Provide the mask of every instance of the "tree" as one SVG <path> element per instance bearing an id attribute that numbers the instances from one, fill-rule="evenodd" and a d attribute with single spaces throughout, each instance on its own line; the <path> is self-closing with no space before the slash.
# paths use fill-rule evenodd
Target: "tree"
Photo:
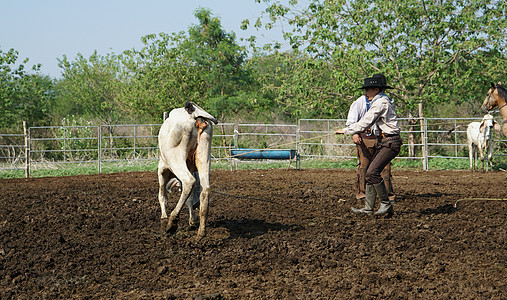
<path id="1" fill-rule="evenodd" d="M 199 20 L 199 24 L 190 27 L 188 39 L 182 43 L 181 48 L 186 55 L 191 61 L 195 62 L 197 67 L 203 70 L 206 74 L 205 78 L 209 95 L 216 95 L 233 94 L 235 89 L 247 75 L 243 70 L 242 65 L 246 57 L 245 49 L 236 43 L 236 37 L 234 32 L 227 33 L 222 27 L 219 18 L 213 16 L 210 10 L 201 8 L 195 11 L 195 17 Z"/>
<path id="2" fill-rule="evenodd" d="M 18 105 L 19 111 L 18 120 L 26 120 L 29 126 L 43 126 L 51 123 L 54 115 L 53 111 L 56 104 L 56 95 L 54 87 L 54 80 L 49 77 L 49 76 L 37 74 L 27 74 L 18 81 L 17 98 L 19 102 Z"/>
<path id="3" fill-rule="evenodd" d="M 21 125 L 20 121 L 26 121 L 29 126 L 44 125 L 50 122 L 51 110 L 55 97 L 53 85 L 53 80 L 47 76 L 37 74 L 40 69 L 41 64 L 33 65 L 32 70 L 35 74 L 31 74 L 25 71 L 25 64 L 29 61 L 26 59 L 15 68 L 19 53 L 14 48 L 6 52 L 0 51 L 0 112 L 0 127 L 5 128 L 17 127 Z"/>
<path id="4" fill-rule="evenodd" d="M 334 65 L 323 60 L 316 60 L 306 55 L 288 52 L 284 53 L 275 53 L 270 55 L 255 57 L 249 62 L 256 71 L 258 81 L 262 86 L 263 91 L 273 96 L 277 103 L 277 107 L 290 119 L 295 119 L 305 117 L 329 117 L 346 116 L 347 108 L 347 101 L 336 101 L 336 97 L 349 101 L 351 97 L 339 92 L 336 87 L 340 85 L 339 78 L 334 76 Z"/>
<path id="5" fill-rule="evenodd" d="M 75 61 L 69 61 L 65 55 L 59 61 L 59 66 L 62 70 L 62 80 L 58 83 L 59 97 L 62 102 L 70 103 L 72 107 L 70 111 L 79 112 L 93 118 L 97 118 L 102 122 L 109 125 L 116 124 L 123 118 L 126 111 L 122 106 L 119 98 L 121 87 L 123 83 L 122 70 L 117 56 L 113 54 L 109 54 L 102 56 L 95 51 L 88 59 L 84 58 L 79 52 Z"/>
<path id="6" fill-rule="evenodd" d="M 130 50 L 123 52 L 122 61 L 127 71 L 126 74 L 127 78 L 122 91 L 122 102 L 133 112 L 160 120 L 163 112 L 182 105 L 186 101 L 200 102 L 204 95 L 202 75 L 196 70 L 193 63 L 176 48 L 186 36 L 181 32 L 170 34 L 162 33 L 158 35 L 148 35 L 141 38 L 145 46 L 140 50 Z"/>
<path id="7" fill-rule="evenodd" d="M 506 60 L 506 2 L 494 0 L 441 0 L 437 1 L 415 0 L 398 1 L 386 0 L 369 1 L 363 0 L 310 0 L 308 6 L 302 10 L 295 10 L 298 0 L 291 0 L 288 7 L 275 0 L 266 10 L 272 20 L 263 26 L 274 27 L 275 22 L 283 21 L 293 26 L 293 31 L 284 33 L 293 49 L 304 51 L 316 58 L 333 62 L 336 76 L 341 76 L 344 84 L 351 86 L 360 86 L 362 78 L 378 72 L 384 72 L 395 89 L 391 94 L 396 98 L 400 112 L 404 112 L 408 115 L 422 115 L 424 105 L 437 105 L 442 102 L 453 101 L 475 101 L 484 91 L 485 82 L 494 78 L 506 80 L 504 70 L 493 68 L 492 64 L 500 64 Z M 262 26 L 262 22 L 257 22 L 255 26 Z"/>
<path id="8" fill-rule="evenodd" d="M 153 116 L 161 115 L 162 111 L 167 111 L 187 101 L 194 101 L 205 107 L 209 104 L 209 99 L 218 96 L 233 95 L 243 85 L 247 84 L 251 80 L 243 65 L 246 54 L 244 48 L 237 45 L 235 33 L 228 33 L 223 29 L 219 18 L 213 16 L 208 9 L 201 8 L 196 10 L 194 14 L 200 23 L 190 27 L 187 35 L 183 32 L 170 34 L 148 35 L 142 38 L 145 47 L 139 51 L 133 50 L 124 52 L 123 59 L 131 77 L 128 81 L 128 93 L 124 94 L 124 98 L 132 107 Z"/>

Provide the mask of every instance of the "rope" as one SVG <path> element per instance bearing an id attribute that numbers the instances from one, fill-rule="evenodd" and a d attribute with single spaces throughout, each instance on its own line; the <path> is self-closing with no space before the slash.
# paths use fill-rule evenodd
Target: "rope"
<path id="1" fill-rule="evenodd" d="M 215 191 L 209 191 L 219 195 L 231 197 L 240 199 L 251 200 L 269 203 L 275 205 L 281 206 L 292 210 L 297 211 L 303 214 L 307 214 L 309 212 L 294 207 L 269 200 L 264 199 L 260 198 L 241 196 L 234 195 Z M 340 217 L 322 214 L 313 212 L 313 217 L 320 217 L 326 219 L 342 220 L 353 221 L 364 221 L 366 218 L 360 218 Z M 507 199 L 503 198 L 464 198 L 459 200 L 454 204 L 454 208 L 458 208 L 457 207 L 458 202 L 463 201 L 506 201 Z M 388 218 L 378 218 L 375 220 L 388 221 L 424 221 L 414 218 L 408 219 Z M 346 202 L 346 200 L 340 199 L 339 202 Z"/>
<path id="2" fill-rule="evenodd" d="M 269 149 L 275 150 L 275 146 L 277 148 L 290 145 L 295 144 L 298 142 L 296 141 L 291 141 L 293 142 L 289 142 L 282 144 L 270 146 L 262 149 L 256 149 L 248 152 L 244 152 L 240 154 L 236 155 L 230 155 L 223 157 L 223 159 L 234 158 L 244 155 L 252 153 L 259 152 L 265 150 L 271 150 Z M 315 139 L 317 139 L 336 135 L 334 132 L 333 133 L 312 137 L 300 140 L 299 143 Z M 441 125 L 453 125 L 455 124 L 443 123 L 436 123 L 434 124 L 428 124 L 428 126 Z M 412 125 L 408 124 L 409 125 L 403 125 L 403 127 L 408 127 L 421 126 L 420 124 L 416 124 Z M 466 122 L 468 123 L 456 123 L 457 127 L 464 125 L 467 125 L 471 122 Z M 456 129 L 457 128 L 454 128 L 450 130 L 447 132 L 450 133 Z"/>
<path id="3" fill-rule="evenodd" d="M 463 201 L 506 201 L 507 199 L 503 198 L 465 198 L 457 200 L 455 204 L 454 203 L 454 208 L 456 208 L 458 203 L 458 202 Z"/>

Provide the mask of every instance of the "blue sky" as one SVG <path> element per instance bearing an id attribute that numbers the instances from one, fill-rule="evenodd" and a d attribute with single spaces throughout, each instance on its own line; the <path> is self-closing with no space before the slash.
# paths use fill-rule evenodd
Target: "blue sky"
<path id="1" fill-rule="evenodd" d="M 271 31 L 258 31 L 253 28 L 247 31 L 240 30 L 241 20 L 250 19 L 252 24 L 267 6 L 264 2 L 258 3 L 254 0 L 185 0 L 181 1 L 165 0 L 146 0 L 140 1 L 124 0 L 11 0 L 2 2 L 2 15 L 0 19 L 0 50 L 5 52 L 12 48 L 19 52 L 18 63 L 29 57 L 28 68 L 37 63 L 42 63 L 41 73 L 56 77 L 60 76 L 57 59 L 65 55 L 72 61 L 78 52 L 89 58 L 95 49 L 102 55 L 109 53 L 119 54 L 125 50 L 134 48 L 139 49 L 142 45 L 140 38 L 145 35 L 154 33 L 187 31 L 189 26 L 197 23 L 193 13 L 199 6 L 211 9 L 214 15 L 221 19 L 222 25 L 227 32 L 234 31 L 238 38 L 256 35 L 260 44 L 276 41 L 282 42 L 281 28 Z"/>

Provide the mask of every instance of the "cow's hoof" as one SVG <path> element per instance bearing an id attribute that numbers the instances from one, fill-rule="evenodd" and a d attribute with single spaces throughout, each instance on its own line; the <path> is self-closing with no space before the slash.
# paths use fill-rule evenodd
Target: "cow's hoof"
<path id="1" fill-rule="evenodd" d="M 161 218 L 160 223 L 160 231 L 163 232 L 166 230 L 168 222 L 168 218 Z"/>
<path id="2" fill-rule="evenodd" d="M 178 226 L 179 225 L 175 224 L 171 226 L 167 226 L 166 230 L 165 230 L 167 234 L 174 234 L 177 230 Z"/>
<path id="3" fill-rule="evenodd" d="M 197 227 L 198 223 L 198 219 L 196 218 L 192 219 L 191 217 L 189 220 L 189 227 L 192 231 L 193 230 L 197 229 L 198 225 Z"/>
<path id="4" fill-rule="evenodd" d="M 172 234 L 172 233 L 176 232 L 176 231 L 178 227 L 177 222 L 178 224 L 178 217 L 174 217 L 170 216 L 168 221 L 166 229 L 166 233 Z"/>
<path id="5" fill-rule="evenodd" d="M 171 222 L 169 221 L 167 225 L 166 230 L 165 230 L 167 234 L 172 234 L 176 232 L 178 227 L 177 223 L 175 222 Z"/>
<path id="6" fill-rule="evenodd" d="M 198 241 L 205 237 L 206 234 L 205 230 L 199 229 L 197 234 L 196 239 Z"/>
<path id="7" fill-rule="evenodd" d="M 192 207 L 194 209 L 198 210 L 200 207 L 200 201 L 199 201 L 195 203 L 194 203 Z"/>

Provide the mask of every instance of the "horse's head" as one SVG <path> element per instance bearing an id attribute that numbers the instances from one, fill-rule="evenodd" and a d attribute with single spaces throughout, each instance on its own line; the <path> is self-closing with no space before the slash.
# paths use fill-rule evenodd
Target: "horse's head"
<path id="1" fill-rule="evenodd" d="M 498 105 L 497 102 L 495 95 L 494 95 L 497 89 L 497 85 L 496 85 L 493 83 L 491 83 L 491 87 L 489 89 L 487 93 L 487 95 L 481 107 L 482 111 L 486 113 L 493 108 Z"/>
<path id="2" fill-rule="evenodd" d="M 482 110 L 486 113 L 497 105 L 500 114 L 503 120 L 502 125 L 502 132 L 505 137 L 507 137 L 507 90 L 501 85 L 501 81 L 496 85 L 491 82 L 491 88 L 488 90 L 487 95 L 481 107 Z"/>

